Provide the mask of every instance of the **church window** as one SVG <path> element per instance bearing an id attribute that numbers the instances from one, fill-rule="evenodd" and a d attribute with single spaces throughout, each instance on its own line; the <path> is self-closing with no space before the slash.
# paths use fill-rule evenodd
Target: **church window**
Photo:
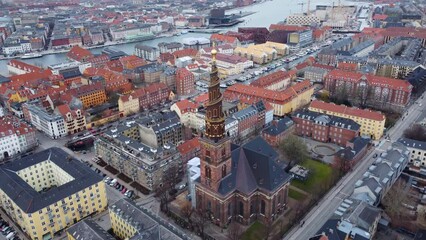
<path id="1" fill-rule="evenodd" d="M 266 205 L 265 201 L 263 200 L 261 200 L 261 209 L 260 213 L 264 215 L 265 215 Z"/>
<path id="2" fill-rule="evenodd" d="M 210 179 L 211 177 L 211 171 L 210 167 L 206 166 L 205 167 L 205 174 L 206 178 Z"/>
<path id="3" fill-rule="evenodd" d="M 227 167 L 225 163 L 222 167 L 222 178 L 226 176 L 227 174 Z"/>
<path id="4" fill-rule="evenodd" d="M 240 201 L 239 204 L 239 213 L 238 211 L 239 215 L 244 216 L 244 203 Z"/>

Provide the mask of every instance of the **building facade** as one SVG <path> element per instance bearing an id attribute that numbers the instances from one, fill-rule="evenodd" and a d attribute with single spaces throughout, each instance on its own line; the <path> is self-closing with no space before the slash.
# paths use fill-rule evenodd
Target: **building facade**
<path id="1" fill-rule="evenodd" d="M 353 120 L 355 122 L 360 125 L 360 135 L 363 136 L 368 137 L 374 140 L 379 140 L 382 136 L 384 132 L 386 116 L 381 113 L 372 111 L 367 109 L 362 109 L 351 107 L 353 108 L 342 105 L 336 105 L 332 103 L 327 103 L 320 101 L 315 100 L 310 103 L 309 110 L 312 111 L 317 112 L 329 115 Z"/>
<path id="2" fill-rule="evenodd" d="M 195 85 L 194 74 L 185 68 L 181 68 L 176 71 L 176 91 L 177 95 L 182 96 L 189 95 L 195 92 Z"/>
<path id="3" fill-rule="evenodd" d="M 292 118 L 295 123 L 295 133 L 300 136 L 306 137 L 310 137 L 316 141 L 325 142 L 329 142 L 334 143 L 341 146 L 346 146 L 347 142 L 360 135 L 359 134 L 360 125 L 352 120 L 323 114 L 316 112 L 301 110 L 293 113 Z"/>
<path id="4" fill-rule="evenodd" d="M 102 177 L 93 172 L 88 166 L 75 159 L 59 148 L 51 148 L 0 166 L 0 204 L 11 219 L 33 240 L 51 239 L 62 230 L 91 215 L 106 210 L 107 204 L 106 189 Z"/>
<path id="5" fill-rule="evenodd" d="M 38 142 L 33 128 L 22 122 L 18 119 L 12 116 L 6 116 L 0 118 L 0 153 L 0 160 L 6 159 L 14 156 L 18 154 L 23 153 L 37 146 Z"/>
<path id="6" fill-rule="evenodd" d="M 209 99 L 206 106 L 206 126 L 204 134 L 200 138 L 201 147 L 200 166 L 200 179 L 196 186 L 195 192 L 197 209 L 201 209 L 216 224 L 222 227 L 226 226 L 232 221 L 237 221 L 247 225 L 257 220 L 265 222 L 274 220 L 283 210 L 287 203 L 288 187 L 291 177 L 283 171 L 283 167 L 278 164 L 277 159 L 278 155 L 263 139 L 258 138 L 242 146 L 231 149 L 231 140 L 225 135 L 225 119 L 222 109 L 222 97 L 219 87 L 220 82 L 215 61 L 216 50 L 212 50 L 213 61 L 209 87 Z M 268 172 L 263 172 L 259 169 L 272 169 Z"/>

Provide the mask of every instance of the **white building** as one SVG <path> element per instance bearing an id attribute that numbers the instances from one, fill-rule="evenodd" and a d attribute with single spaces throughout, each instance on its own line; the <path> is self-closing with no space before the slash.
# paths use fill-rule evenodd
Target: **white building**
<path id="1" fill-rule="evenodd" d="M 196 157 L 187 162 L 187 182 L 189 195 L 191 199 L 191 203 L 193 208 L 197 207 L 196 206 L 195 185 L 197 180 L 200 176 L 200 158 Z"/>
<path id="2" fill-rule="evenodd" d="M 35 135 L 35 131 L 30 127 L 26 124 L 20 121 L 16 118 L 11 116 L 7 116 L 0 119 L 0 160 L 22 153 L 37 145 L 37 141 Z"/>
<path id="3" fill-rule="evenodd" d="M 52 72 L 53 74 L 58 75 L 67 70 L 76 69 L 78 66 L 78 68 L 81 74 L 82 73 L 88 68 L 92 66 L 92 64 L 90 63 L 83 63 L 76 61 L 73 61 L 69 62 L 61 63 L 49 65 L 48 67 Z"/>
<path id="4" fill-rule="evenodd" d="M 135 47 L 135 55 L 141 58 L 145 59 L 149 61 L 156 61 L 159 56 L 160 56 L 160 52 L 158 48 L 147 46 L 148 45 L 137 44 Z"/>
<path id="5" fill-rule="evenodd" d="M 179 58 L 175 60 L 175 63 L 176 67 L 181 68 L 183 68 L 189 65 L 193 62 L 193 58 L 189 56 L 185 56 L 180 58 Z"/>
<path id="6" fill-rule="evenodd" d="M 23 104 L 24 114 L 25 118 L 36 128 L 44 133 L 53 139 L 61 138 L 67 135 L 67 131 L 65 125 L 64 119 L 61 115 L 54 113 L 49 113 L 44 109 L 37 105 L 36 102 L 31 102 Z"/>
<path id="7" fill-rule="evenodd" d="M 409 154 L 409 163 L 416 167 L 426 168 L 426 142 L 414 140 L 406 138 L 401 138 L 397 140 L 399 141 L 398 142 L 404 144 L 402 145 L 406 146 L 410 153 Z"/>
<path id="8" fill-rule="evenodd" d="M 231 138 L 234 138 L 238 136 L 238 122 L 235 118 L 229 117 L 225 120 L 225 131 L 227 135 Z"/>

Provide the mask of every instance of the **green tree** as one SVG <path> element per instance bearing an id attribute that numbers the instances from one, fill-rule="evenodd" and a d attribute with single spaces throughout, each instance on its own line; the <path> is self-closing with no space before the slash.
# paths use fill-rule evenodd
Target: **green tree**
<path id="1" fill-rule="evenodd" d="M 303 161 L 308 158 L 308 149 L 305 143 L 298 137 L 290 133 L 287 137 L 280 142 L 279 147 L 280 152 L 289 160 L 288 165 L 286 170 L 288 171 L 292 167 L 297 164 L 301 163 Z"/>

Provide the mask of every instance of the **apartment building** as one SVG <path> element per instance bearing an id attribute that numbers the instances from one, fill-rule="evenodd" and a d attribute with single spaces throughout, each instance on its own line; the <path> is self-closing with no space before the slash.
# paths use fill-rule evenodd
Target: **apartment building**
<path id="1" fill-rule="evenodd" d="M 14 156 L 18 154 L 23 153 L 37 146 L 37 140 L 34 129 L 25 123 L 13 116 L 5 116 L 0 118 L 0 160 L 6 159 Z"/>
<path id="2" fill-rule="evenodd" d="M 328 115 L 317 112 L 314 112 L 306 110 L 300 110 L 293 113 L 292 118 L 295 123 L 295 133 L 300 136 L 309 137 L 317 141 L 324 142 L 329 142 L 334 143 L 341 146 L 346 146 L 347 142 L 353 139 L 359 135 L 360 125 L 352 120 Z"/>
<path id="3" fill-rule="evenodd" d="M 149 145 L 151 147 L 157 147 L 166 146 L 169 144 L 176 145 L 180 144 L 183 139 L 183 126 L 175 112 L 167 112 L 163 114 L 154 114 L 150 116 L 143 117 L 138 120 L 140 138 L 142 143 Z"/>
<path id="4" fill-rule="evenodd" d="M 68 228 L 66 232 L 67 234 L 67 240 L 88 240 L 86 239 L 95 240 L 115 240 L 115 238 L 106 231 L 99 226 L 94 220 L 90 219 L 85 219 Z"/>
<path id="5" fill-rule="evenodd" d="M 181 68 L 176 71 L 176 92 L 178 96 L 190 95 L 190 94 L 194 93 L 195 89 L 195 83 L 194 74 L 185 68 Z"/>
<path id="6" fill-rule="evenodd" d="M 409 162 L 409 151 L 403 144 L 396 142 L 385 152 L 380 154 L 377 158 L 364 174 L 360 180 L 355 183 L 355 188 L 351 196 L 351 197 L 365 202 L 376 207 L 381 201 L 389 190 L 399 177 Z"/>
<path id="7" fill-rule="evenodd" d="M 292 80 L 296 79 L 296 71 L 290 70 L 292 71 L 277 71 L 273 73 L 271 73 L 261 77 L 250 83 L 250 87 L 251 86 L 272 90 L 280 90 L 285 89 L 291 85 L 292 81 Z"/>
<path id="8" fill-rule="evenodd" d="M 177 240 L 187 240 L 192 239 L 183 232 L 178 229 L 167 224 L 153 212 L 137 205 L 132 201 L 128 199 L 119 200 L 109 207 L 109 212 L 112 229 L 115 235 L 122 239 L 136 240 L 137 239 L 147 239 L 158 240 L 162 239 Z"/>
<path id="9" fill-rule="evenodd" d="M 38 130 L 43 132 L 53 139 L 61 138 L 68 134 L 65 125 L 65 121 L 62 116 L 51 111 L 47 108 L 41 106 L 41 102 L 38 100 L 33 101 L 22 104 L 22 109 L 24 116 L 25 120 L 33 125 Z"/>
<path id="10" fill-rule="evenodd" d="M 79 87 L 68 90 L 66 93 L 78 98 L 82 102 L 84 110 L 85 109 L 89 108 L 105 103 L 107 99 L 105 88 L 100 81 L 95 83 L 90 85 L 83 85 Z"/>
<path id="11" fill-rule="evenodd" d="M 142 142 L 152 142 L 152 136 L 147 137 L 139 131 L 141 124 L 134 121 L 122 124 L 117 127 L 108 130 L 95 141 L 95 151 L 97 156 L 101 158 L 110 165 L 133 180 L 146 189 L 152 191 L 157 184 L 161 183 L 165 171 L 172 166 L 178 167 L 182 172 L 182 161 L 175 145 L 170 142 L 166 142 L 161 145 L 149 145 Z"/>
<path id="12" fill-rule="evenodd" d="M 148 109 L 155 105 L 160 104 L 165 102 L 169 99 L 170 95 L 170 91 L 165 83 L 154 83 L 144 87 L 137 89 L 128 95 L 124 95 L 120 97 L 118 103 L 120 112 L 124 112 L 128 114 L 133 113 L 139 112 L 141 110 Z"/>
<path id="13" fill-rule="evenodd" d="M 360 135 L 368 137 L 375 140 L 379 140 L 383 135 L 386 117 L 380 112 L 373 111 L 366 109 L 361 109 L 353 107 L 349 107 L 342 105 L 337 105 L 333 103 L 328 103 L 316 100 L 315 100 L 310 103 L 309 109 L 310 111 L 317 112 L 329 115 L 343 118 L 350 119 L 360 125 Z"/>
<path id="14" fill-rule="evenodd" d="M 139 57 L 140 58 L 148 60 L 153 62 L 157 60 L 157 59 L 160 55 L 160 51 L 158 48 L 154 47 L 147 46 L 147 45 L 138 44 L 136 45 L 135 46 L 135 55 Z"/>
<path id="15" fill-rule="evenodd" d="M 298 109 L 303 106 L 309 103 L 312 95 L 314 91 L 313 87 L 308 80 L 290 86 L 286 89 L 281 91 L 271 90 L 249 85 L 236 84 L 227 88 L 224 93 L 224 99 L 228 101 L 234 101 L 238 99 L 249 99 L 252 101 L 257 101 L 262 100 L 272 106 L 274 110 L 274 115 L 278 116 L 282 116 L 293 111 Z"/>
<path id="16" fill-rule="evenodd" d="M 398 139 L 398 142 L 404 145 L 409 151 L 409 163 L 415 167 L 420 168 L 426 168 L 426 142 L 415 140 L 410 139 L 402 137 L 403 138 Z"/>
<path id="17" fill-rule="evenodd" d="M 272 123 L 267 128 L 263 129 L 261 135 L 264 140 L 270 145 L 273 146 L 277 146 L 294 127 L 294 122 L 288 117 L 284 117 L 284 118 L 277 120 L 272 121 Z"/>
<path id="18" fill-rule="evenodd" d="M 71 135 L 85 130 L 86 128 L 86 119 L 84 113 L 81 109 L 76 109 L 72 110 L 67 104 L 62 104 L 64 105 L 60 105 L 55 108 L 55 113 L 61 115 L 64 120 L 65 126 L 66 131 L 68 135 Z"/>
<path id="19" fill-rule="evenodd" d="M 329 91 L 331 95 L 345 94 L 354 104 L 358 105 L 371 106 L 380 109 L 396 109 L 403 110 L 405 106 L 409 103 L 413 86 L 407 81 L 377 76 L 369 74 L 364 74 L 360 73 L 343 71 L 338 69 L 334 69 L 326 76 L 325 83 L 325 89 Z"/>
<path id="20" fill-rule="evenodd" d="M 107 206 L 107 201 L 105 185 L 102 178 L 80 161 L 72 157 L 59 148 L 50 148 L 15 161 L 0 166 L 0 204 L 9 217 L 33 240 L 52 239 L 62 230 L 91 215 L 105 210 Z"/>

